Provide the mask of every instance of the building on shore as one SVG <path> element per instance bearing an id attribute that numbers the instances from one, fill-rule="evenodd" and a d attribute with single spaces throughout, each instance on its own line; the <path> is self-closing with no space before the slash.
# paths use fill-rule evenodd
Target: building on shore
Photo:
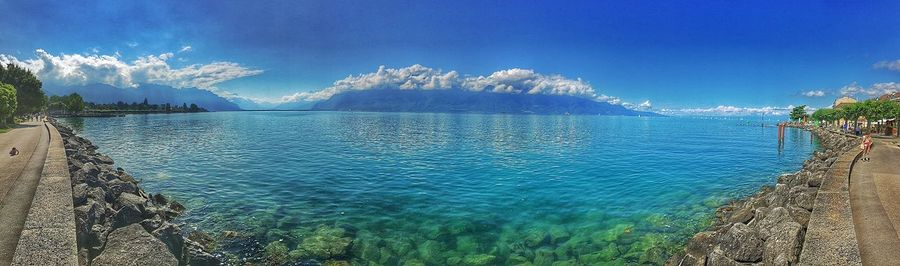
<path id="1" fill-rule="evenodd" d="M 848 105 L 854 104 L 858 102 L 857 100 L 851 97 L 847 96 L 843 96 L 835 100 L 832 106 L 833 109 L 838 109 Z M 855 128 L 856 124 L 854 123 L 848 123 L 851 122 L 846 120 L 842 118 L 838 120 L 840 126 L 841 125 L 845 125 L 847 129 Z"/>
<path id="2" fill-rule="evenodd" d="M 878 100 L 887 101 L 891 101 L 900 102 L 900 92 L 893 92 L 895 93 L 891 93 L 885 94 L 877 98 Z"/>
<path id="3" fill-rule="evenodd" d="M 852 104 L 859 102 L 857 100 L 851 97 L 845 96 L 844 96 L 835 100 L 832 107 L 836 109 Z"/>

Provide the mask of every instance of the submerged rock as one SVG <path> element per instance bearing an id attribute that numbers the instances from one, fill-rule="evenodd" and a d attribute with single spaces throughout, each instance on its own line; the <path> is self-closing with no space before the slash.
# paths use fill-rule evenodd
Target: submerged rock
<path id="1" fill-rule="evenodd" d="M 475 254 L 473 255 L 468 255 L 463 258 L 462 262 L 464 265 L 477 266 L 483 266 L 495 264 L 496 256 L 487 254 Z"/>
<path id="2" fill-rule="evenodd" d="M 324 259 L 346 256 L 349 247 L 352 241 L 350 237 L 345 236 L 345 229 L 326 226 L 322 226 L 317 229 L 311 236 L 304 238 L 298 247 L 298 249 L 302 251 L 304 255 L 315 258 Z"/>

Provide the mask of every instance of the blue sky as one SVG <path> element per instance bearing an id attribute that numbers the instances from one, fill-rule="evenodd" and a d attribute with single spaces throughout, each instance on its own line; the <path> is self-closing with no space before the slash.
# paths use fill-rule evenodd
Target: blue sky
<path id="1" fill-rule="evenodd" d="M 179 80 L 168 80 L 169 84 L 198 85 L 225 94 L 278 101 L 282 96 L 325 89 L 347 76 L 375 72 L 381 66 L 396 70 L 418 64 L 444 72 L 455 71 L 464 76 L 486 76 L 498 71 L 517 68 L 574 79 L 580 78 L 600 94 L 634 104 L 651 100 L 654 109 L 700 109 L 720 106 L 753 107 L 798 105 L 826 106 L 843 92 L 863 99 L 880 88 L 896 89 L 900 71 L 900 2 L 800 1 L 523 1 L 281 1 L 102 1 L 86 3 L 31 1 L 0 1 L 0 54 L 23 62 L 44 56 L 48 61 L 79 62 L 116 59 L 124 67 L 134 67 L 139 60 L 177 72 Z M 183 80 L 187 77 L 211 72 L 216 72 L 206 84 Z M 144 74 L 157 80 L 174 79 L 167 75 Z M 110 80 L 99 74 L 86 74 L 88 79 Z M 71 78 L 58 77 L 50 81 L 71 82 Z"/>

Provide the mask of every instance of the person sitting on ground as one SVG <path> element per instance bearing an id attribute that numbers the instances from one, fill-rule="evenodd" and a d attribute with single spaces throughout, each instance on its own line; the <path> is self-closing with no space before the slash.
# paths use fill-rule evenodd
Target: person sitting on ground
<path id="1" fill-rule="evenodd" d="M 19 150 L 18 152 L 17 148 L 13 147 L 10 152 L 10 156 L 15 156 L 19 154 Z"/>

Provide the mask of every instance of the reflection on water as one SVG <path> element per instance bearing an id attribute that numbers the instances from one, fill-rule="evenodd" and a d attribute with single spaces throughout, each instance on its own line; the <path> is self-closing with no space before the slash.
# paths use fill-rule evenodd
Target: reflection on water
<path id="1" fill-rule="evenodd" d="M 705 228 L 714 208 L 731 198 L 751 193 L 780 173 L 797 169 L 816 146 L 808 133 L 789 128 L 783 151 L 777 150 L 777 127 L 747 127 L 737 121 L 675 118 L 318 112 L 236 112 L 168 115 L 140 115 L 112 118 L 67 119 L 67 123 L 83 125 L 75 130 L 90 139 L 121 166 L 135 173 L 148 191 L 168 193 L 187 203 L 190 212 L 181 221 L 214 233 L 230 230 L 243 232 L 266 246 L 270 260 L 349 260 L 359 264 L 388 265 L 406 263 L 445 265 L 578 263 L 583 264 L 660 264 L 695 231 Z"/>

